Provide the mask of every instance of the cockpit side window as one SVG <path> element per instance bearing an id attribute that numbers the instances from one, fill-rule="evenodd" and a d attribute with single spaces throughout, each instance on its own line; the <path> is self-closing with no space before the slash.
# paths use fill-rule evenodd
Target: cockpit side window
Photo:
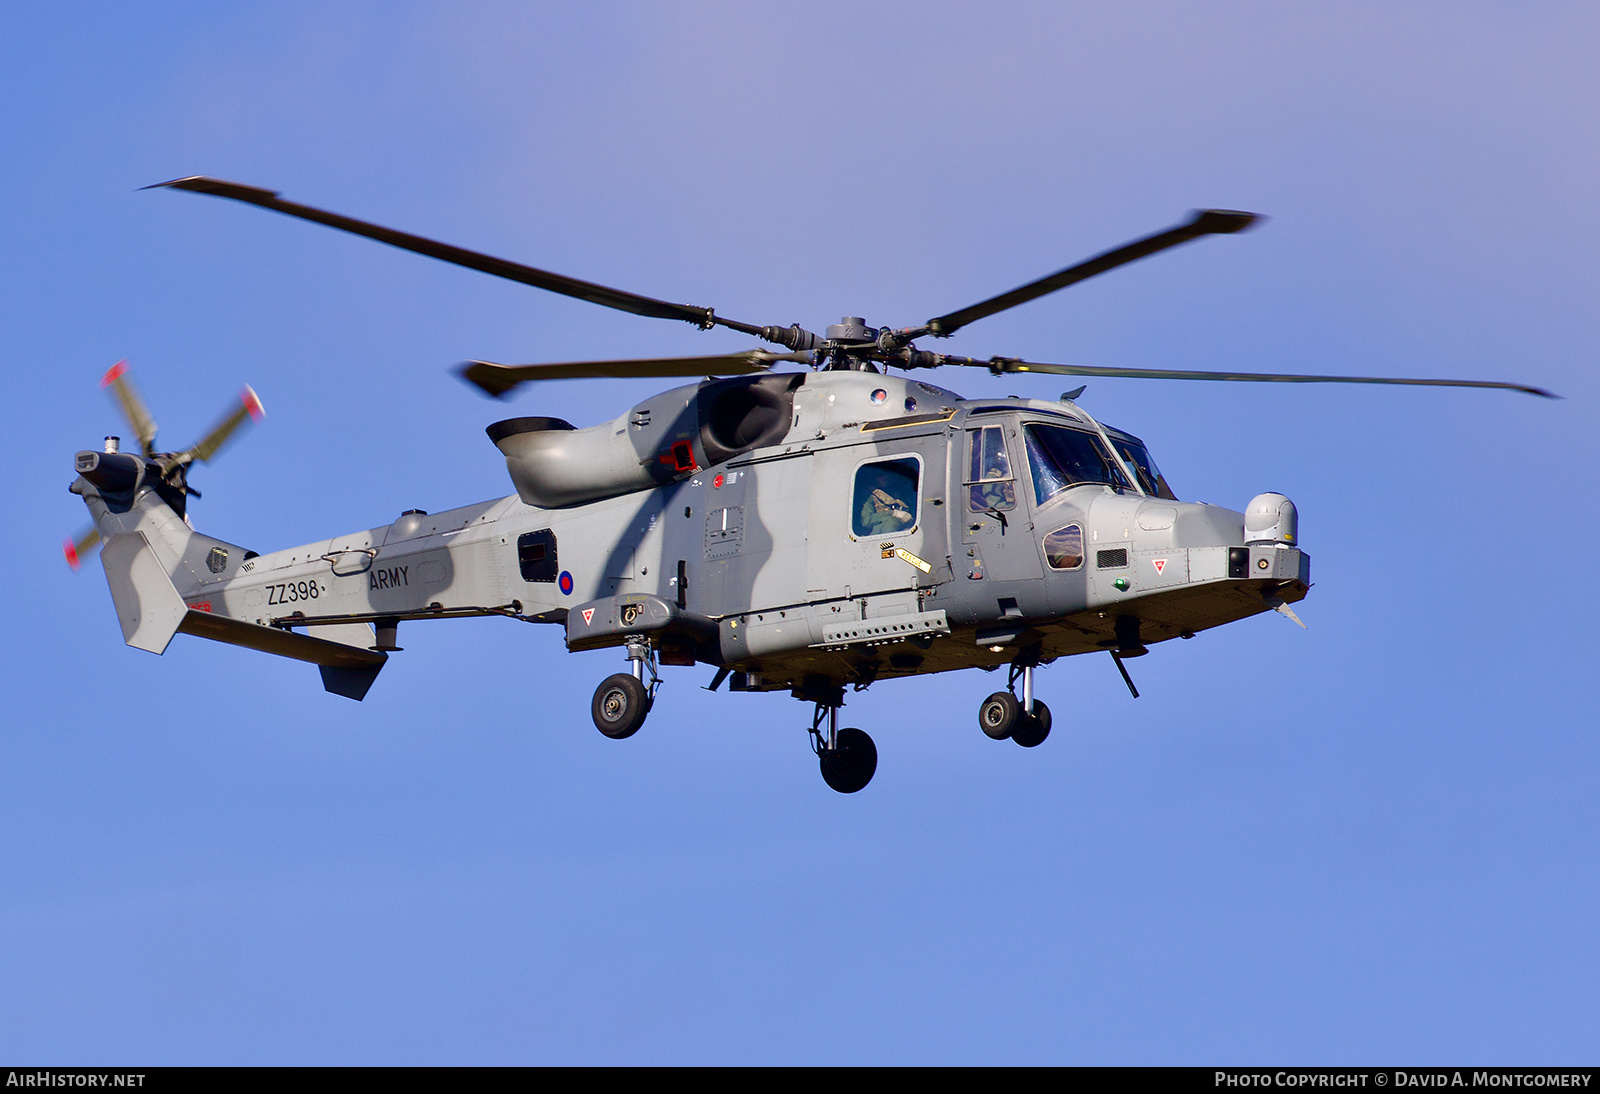
<path id="1" fill-rule="evenodd" d="M 1082 566 L 1084 559 L 1082 527 L 1076 523 L 1049 533 L 1044 539 L 1043 544 L 1047 561 L 1052 569 L 1065 570 L 1076 569 Z"/>
<path id="2" fill-rule="evenodd" d="M 969 455 L 968 474 L 965 480 L 968 490 L 969 509 L 973 512 L 1008 511 L 1016 507 L 1015 484 L 1005 444 L 1002 426 L 995 425 L 969 431 Z"/>
<path id="3" fill-rule="evenodd" d="M 859 537 L 893 535 L 915 528 L 920 490 L 920 461 L 913 456 L 864 464 L 856 470 L 852 507 L 852 532 Z"/>
<path id="4" fill-rule="evenodd" d="M 1170 500 L 1178 500 L 1163 476 L 1150 457 L 1147 450 L 1142 444 L 1123 438 L 1114 438 L 1113 441 L 1124 461 L 1140 480 L 1140 485 L 1148 495 Z"/>
<path id="5" fill-rule="evenodd" d="M 1075 429 L 1037 424 L 1029 424 L 1024 427 L 1026 449 L 1034 483 L 1036 502 L 1041 504 L 1072 486 L 1084 483 L 1097 483 L 1128 490 L 1129 484 L 1095 435 Z"/>

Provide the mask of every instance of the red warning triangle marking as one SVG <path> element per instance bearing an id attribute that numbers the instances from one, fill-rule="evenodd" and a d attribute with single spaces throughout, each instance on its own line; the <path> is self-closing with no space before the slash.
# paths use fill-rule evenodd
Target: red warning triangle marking
<path id="1" fill-rule="evenodd" d="M 581 610 L 582 615 L 586 625 L 590 624 L 593 616 L 595 612 L 595 608 L 586 608 Z"/>
<path id="2" fill-rule="evenodd" d="M 1166 559 L 1154 559 L 1152 561 L 1155 569 L 1159 576 L 1163 571 L 1167 561 Z"/>

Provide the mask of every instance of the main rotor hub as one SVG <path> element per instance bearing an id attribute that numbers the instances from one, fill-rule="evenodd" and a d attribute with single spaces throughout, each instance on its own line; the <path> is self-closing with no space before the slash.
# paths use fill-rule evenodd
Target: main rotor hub
<path id="1" fill-rule="evenodd" d="M 878 336 L 877 330 L 868 327 L 862 317 L 852 316 L 844 316 L 838 324 L 829 325 L 826 329 L 826 339 L 832 342 L 846 344 L 875 343 Z"/>

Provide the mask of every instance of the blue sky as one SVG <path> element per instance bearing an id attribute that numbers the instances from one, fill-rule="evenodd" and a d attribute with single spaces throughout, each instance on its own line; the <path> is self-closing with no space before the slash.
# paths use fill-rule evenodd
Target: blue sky
<path id="1" fill-rule="evenodd" d="M 1600 1018 L 1594 506 L 1600 14 L 1586 4 L 1098 5 L 12 5 L 0 13 L 0 424 L 13 445 L 0 774 L 0 1059 L 61 1063 L 1057 1062 L 1591 1062 Z M 127 356 L 171 444 L 197 436 L 244 381 L 261 392 L 269 417 L 197 479 L 199 528 L 265 550 L 510 492 L 483 425 L 505 414 L 448 373 L 463 358 L 532 361 L 742 350 L 748 339 L 608 312 L 227 202 L 137 187 L 197 172 L 268 186 L 298 200 L 758 323 L 917 323 L 1213 205 L 1267 214 L 1258 231 L 1198 243 L 968 327 L 941 350 L 1105 365 L 1518 379 L 1558 390 L 1564 402 L 1485 392 L 1090 381 L 1085 406 L 1145 438 L 1180 496 L 1235 506 L 1270 488 L 1295 498 L 1317 586 L 1299 609 L 1309 631 L 1270 615 L 1161 647 L 1131 666 L 1144 697 L 1132 701 L 1107 658 L 1060 661 L 1039 676 L 1057 728 L 1036 751 L 984 739 L 975 709 L 997 680 L 975 672 L 873 687 L 844 710 L 879 742 L 879 776 L 852 798 L 825 789 L 804 739 L 809 710 L 785 696 L 708 695 L 706 668 L 674 670 L 645 730 L 619 744 L 592 729 L 586 704 L 614 654 L 566 655 L 558 631 L 493 620 L 416 625 L 364 704 L 327 696 L 309 667 L 180 636 L 161 659 L 123 647 L 98 564 L 70 574 L 58 545 L 85 517 L 67 491 L 71 454 L 119 427 L 97 377 Z M 554 383 L 518 397 L 513 412 L 602 421 L 660 384 Z M 1062 384 L 944 375 L 964 395 L 1056 395 Z"/>

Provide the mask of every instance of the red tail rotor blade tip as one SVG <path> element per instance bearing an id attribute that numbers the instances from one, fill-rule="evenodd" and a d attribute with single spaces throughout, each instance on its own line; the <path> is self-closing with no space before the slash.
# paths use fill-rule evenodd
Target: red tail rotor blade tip
<path id="1" fill-rule="evenodd" d="M 81 567 L 81 559 L 72 540 L 65 540 L 63 545 L 64 553 L 67 562 L 70 567 L 75 570 Z"/>
<path id="2" fill-rule="evenodd" d="M 109 386 L 122 376 L 126 372 L 128 365 L 127 359 L 122 359 L 112 366 L 103 376 L 101 382 L 103 388 Z"/>
<path id="3" fill-rule="evenodd" d="M 243 404 L 253 420 L 261 420 L 264 416 L 264 408 L 259 398 L 251 387 L 247 386 L 243 388 L 242 397 Z"/>

